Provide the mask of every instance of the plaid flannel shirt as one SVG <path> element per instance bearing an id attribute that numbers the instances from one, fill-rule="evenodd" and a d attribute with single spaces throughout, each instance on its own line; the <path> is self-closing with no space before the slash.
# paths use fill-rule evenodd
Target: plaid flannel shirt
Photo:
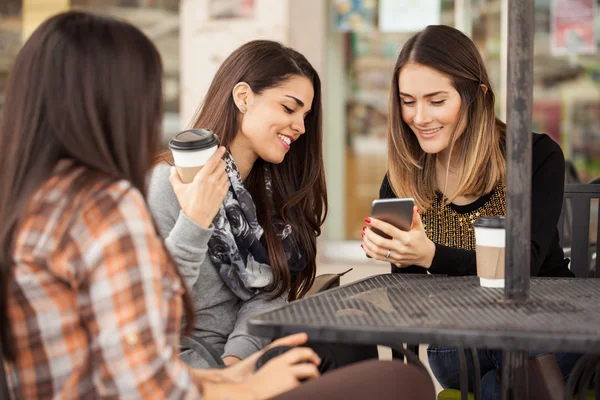
<path id="1" fill-rule="evenodd" d="M 86 171 L 63 161 L 56 169 L 55 174 L 36 193 L 24 213 L 15 242 L 15 277 L 8 300 L 9 314 L 17 356 L 16 364 L 5 363 L 12 397 L 55 399 L 79 398 L 176 399 L 201 398 L 199 391 L 193 383 L 189 369 L 178 358 L 183 286 L 170 263 L 161 240 L 156 231 L 142 195 L 127 182 L 97 182 L 71 195 L 74 182 Z"/>

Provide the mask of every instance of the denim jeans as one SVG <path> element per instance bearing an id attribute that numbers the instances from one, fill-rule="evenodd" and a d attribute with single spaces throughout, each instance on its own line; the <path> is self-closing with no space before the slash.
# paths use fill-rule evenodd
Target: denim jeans
<path id="1" fill-rule="evenodd" d="M 443 388 L 460 389 L 459 361 L 456 349 L 448 348 L 436 348 L 430 346 L 427 351 L 429 364 L 436 378 Z M 502 370 L 502 351 L 494 350 L 479 349 L 477 352 L 479 357 L 481 374 L 481 388 L 483 400 L 501 400 L 501 387 L 498 378 L 499 374 Z M 555 353 L 559 367 L 564 377 L 567 378 L 577 361 L 581 355 L 572 353 Z M 468 370 L 469 390 L 473 391 L 473 365 L 472 360 L 468 355 L 466 357 Z M 542 352 L 530 351 L 528 355 L 533 356 L 543 353 Z"/>

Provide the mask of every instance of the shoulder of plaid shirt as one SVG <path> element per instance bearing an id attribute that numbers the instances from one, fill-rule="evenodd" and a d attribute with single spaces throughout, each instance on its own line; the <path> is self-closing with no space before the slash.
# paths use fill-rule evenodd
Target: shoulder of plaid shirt
<path id="1" fill-rule="evenodd" d="M 15 245 L 15 282 L 8 303 L 17 360 L 15 366 L 7 365 L 11 391 L 18 390 L 22 398 L 104 397 L 123 398 L 201 398 L 197 378 L 178 357 L 179 334 L 182 312 L 182 285 L 167 257 L 141 193 L 125 181 L 93 183 L 69 197 L 73 182 L 86 171 L 81 168 L 65 168 L 61 169 L 37 191 L 22 218 Z"/>

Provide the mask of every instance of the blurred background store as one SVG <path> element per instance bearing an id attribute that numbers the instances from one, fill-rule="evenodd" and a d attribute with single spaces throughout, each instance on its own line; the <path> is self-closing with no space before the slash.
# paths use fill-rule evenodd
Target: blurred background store
<path id="1" fill-rule="evenodd" d="M 364 218 L 369 214 L 371 201 L 378 196 L 379 186 L 386 170 L 386 151 L 387 107 L 393 64 L 403 44 L 411 34 L 430 24 L 444 24 L 457 27 L 474 39 L 486 62 L 497 97 L 499 115 L 505 116 L 507 0 L 172 0 L 0 0 L 0 109 L 3 101 L 3 89 L 14 58 L 25 38 L 48 16 L 65 9 L 84 9 L 119 17 L 137 25 L 154 41 L 162 55 L 165 71 L 164 80 L 166 107 L 164 122 L 165 144 L 169 137 L 189 123 L 218 66 L 229 53 L 246 41 L 261 38 L 277 40 L 296 48 L 307 56 L 321 74 L 325 99 L 325 150 L 330 202 L 330 211 L 322 243 L 325 256 L 334 259 L 365 260 L 358 243 Z M 534 130 L 548 134 L 561 145 L 566 157 L 574 166 L 583 183 L 600 176 L 600 54 L 597 49 L 600 26 L 599 0 L 535 0 L 535 45 Z"/>

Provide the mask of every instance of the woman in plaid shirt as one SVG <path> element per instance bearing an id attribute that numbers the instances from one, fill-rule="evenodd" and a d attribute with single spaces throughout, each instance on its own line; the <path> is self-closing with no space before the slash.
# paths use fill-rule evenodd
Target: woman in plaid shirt
<path id="1" fill-rule="evenodd" d="M 434 391 L 428 378 L 415 368 L 395 362 L 371 362 L 344 369 L 299 387 L 299 379 L 316 378 L 319 359 L 311 349 L 296 348 L 274 359 L 255 373 L 253 368 L 260 351 L 233 367 L 220 370 L 192 370 L 179 360 L 178 352 L 181 318 L 185 308 L 189 326 L 193 317 L 188 293 L 157 232 L 145 202 L 146 178 L 159 137 L 162 111 L 161 60 L 154 46 L 139 30 L 123 22 L 79 12 L 67 12 L 48 19 L 33 34 L 18 54 L 7 88 L 0 129 L 0 340 L 11 398 L 109 398 L 238 399 L 348 397 L 398 398 L 394 390 L 409 389 L 406 399 L 431 398 Z M 205 167 L 207 174 L 220 174 L 222 149 Z M 300 345 L 308 339 L 302 334 L 280 339 L 275 345 Z"/>

